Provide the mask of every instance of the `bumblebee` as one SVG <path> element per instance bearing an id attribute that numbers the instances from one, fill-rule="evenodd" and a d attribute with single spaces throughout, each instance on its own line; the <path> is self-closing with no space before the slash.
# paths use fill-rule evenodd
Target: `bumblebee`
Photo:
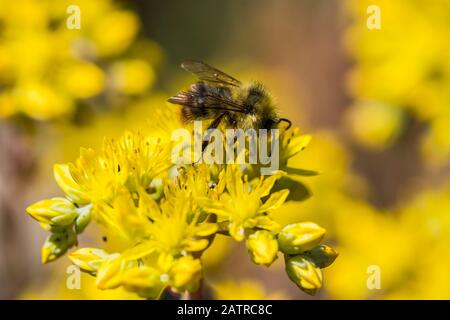
<path id="1" fill-rule="evenodd" d="M 291 121 L 285 118 L 280 118 L 277 113 L 271 95 L 267 92 L 262 84 L 257 82 L 250 82 L 244 83 L 225 73 L 205 63 L 197 61 L 186 61 L 181 64 L 182 68 L 192 73 L 198 77 L 199 81 L 191 86 L 189 90 L 180 92 L 168 99 L 168 102 L 182 106 L 181 112 L 182 120 L 186 122 L 191 122 L 197 120 L 213 120 L 207 129 L 213 129 L 222 124 L 225 128 L 241 129 L 245 130 L 250 129 L 265 129 L 269 130 L 277 127 L 282 121 L 287 123 L 286 129 L 290 129 Z"/>

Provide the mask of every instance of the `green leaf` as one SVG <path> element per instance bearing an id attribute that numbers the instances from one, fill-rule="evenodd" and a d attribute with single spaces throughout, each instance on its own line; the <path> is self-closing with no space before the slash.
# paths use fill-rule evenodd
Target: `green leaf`
<path id="1" fill-rule="evenodd" d="M 320 175 L 320 172 L 312 170 L 303 169 L 299 168 L 286 167 L 285 170 L 288 174 L 290 174 L 302 176 L 315 176 Z"/>
<path id="2" fill-rule="evenodd" d="M 289 189 L 289 194 L 286 201 L 304 201 L 312 196 L 312 192 L 302 183 L 287 176 L 283 176 L 277 181 L 272 189 L 272 193 L 285 189 Z"/>

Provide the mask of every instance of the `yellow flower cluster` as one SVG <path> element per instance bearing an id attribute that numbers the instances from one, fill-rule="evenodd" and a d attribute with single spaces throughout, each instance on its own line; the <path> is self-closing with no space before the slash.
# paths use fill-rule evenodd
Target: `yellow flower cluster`
<path id="1" fill-rule="evenodd" d="M 350 75 L 348 84 L 355 101 L 348 114 L 347 124 L 356 139 L 364 145 L 375 148 L 382 148 L 391 144 L 402 131 L 411 116 L 428 124 L 428 129 L 423 137 L 423 149 L 428 160 L 445 160 L 450 154 L 450 140 L 447 130 L 450 118 L 450 77 L 450 64 L 448 58 L 450 47 L 448 40 L 450 28 L 448 21 L 450 6 L 447 0 L 440 0 L 429 2 L 402 0 L 397 1 L 381 0 L 373 1 L 347 0 L 346 10 L 351 22 L 346 34 L 346 46 L 355 63 Z M 367 26 L 367 8 L 371 5 L 376 5 L 380 8 L 381 30 L 370 30 Z"/>
<path id="2" fill-rule="evenodd" d="M 2 27 L 0 37 L 0 118 L 21 114 L 36 120 L 46 120 L 72 114 L 80 104 L 89 104 L 94 97 L 108 100 L 112 97 L 141 94 L 151 86 L 154 80 L 154 72 L 150 60 L 138 50 L 129 50 L 135 46 L 145 47 L 145 51 L 152 52 L 156 48 L 154 44 L 137 38 L 139 27 L 138 19 L 134 13 L 120 8 L 110 0 L 89 1 L 85 0 L 70 1 L 62 0 L 22 0 L 14 1 L 0 0 L 0 23 Z M 75 5 L 79 7 L 79 29 L 69 29 L 66 24 L 72 13 L 68 8 Z"/>
<path id="3" fill-rule="evenodd" d="M 238 241 L 245 241 L 250 258 L 256 264 L 268 266 L 276 259 L 279 252 L 285 256 L 287 274 L 297 286 L 311 295 L 322 286 L 322 274 L 320 269 L 329 266 L 338 255 L 332 248 L 320 244 L 325 233 L 324 229 L 311 222 L 294 223 L 285 226 L 275 222 L 271 212 L 290 200 L 304 200 L 295 195 L 289 200 L 289 194 L 295 184 L 286 171 L 278 171 L 269 176 L 255 176 L 257 170 L 232 164 L 222 165 L 193 164 L 175 166 L 171 161 L 172 143 L 168 140 L 127 132 L 120 139 L 105 141 L 101 153 L 90 149 L 81 149 L 81 153 L 74 163 L 58 164 L 54 167 L 55 179 L 65 194 L 65 198 L 56 198 L 40 201 L 28 207 L 27 212 L 51 233 L 42 249 L 42 263 L 55 260 L 77 244 L 77 235 L 83 232 L 91 220 L 101 225 L 109 242 L 116 244 L 110 250 L 94 247 L 80 248 L 69 254 L 71 261 L 83 271 L 95 276 L 97 289 L 110 289 L 121 287 L 147 298 L 159 298 L 167 289 L 178 293 L 199 291 L 203 268 L 201 257 L 214 240 L 216 235 L 227 235 Z M 281 133 L 280 153 L 285 155 L 283 168 L 287 168 L 288 159 L 306 147 L 311 137 L 301 135 L 295 129 Z M 311 171 L 296 168 L 296 174 L 310 174 Z"/>

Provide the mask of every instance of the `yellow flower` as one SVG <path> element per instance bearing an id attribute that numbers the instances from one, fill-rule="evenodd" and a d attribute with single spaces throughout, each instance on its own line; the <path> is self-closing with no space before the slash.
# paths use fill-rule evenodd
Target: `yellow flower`
<path id="1" fill-rule="evenodd" d="M 134 39 L 139 28 L 139 21 L 134 13 L 127 11 L 112 11 L 107 13 L 109 14 L 100 15 L 95 22 L 92 33 L 92 38 L 96 45 L 100 54 L 106 56 L 116 55 L 120 53 L 129 46 Z"/>
<path id="2" fill-rule="evenodd" d="M 266 178 L 261 177 L 256 183 L 250 184 L 246 176 L 242 179 L 242 174 L 238 166 L 233 165 L 229 165 L 225 171 L 221 173 L 221 182 L 224 182 L 227 192 L 221 194 L 217 200 L 205 198 L 199 199 L 199 201 L 204 210 L 219 215 L 219 221 L 224 221 L 228 223 L 227 228 L 231 236 L 238 241 L 242 241 L 245 236 L 245 230 L 258 227 L 267 230 L 276 232 L 280 227 L 265 213 L 282 205 L 289 193 L 287 189 L 270 194 L 271 189 L 276 181 L 286 173 L 280 171 Z M 261 198 L 270 195 L 264 204 Z"/>
<path id="3" fill-rule="evenodd" d="M 116 145 L 113 140 L 105 145 L 105 149 L 112 149 L 112 155 L 116 154 L 122 161 L 127 173 L 130 175 L 127 182 L 131 191 L 137 191 L 138 187 L 148 188 L 152 180 L 172 166 L 170 159 L 171 144 L 167 143 L 163 144 L 159 139 L 148 136 L 146 137 L 139 133 L 135 134 L 130 132 L 126 132 Z"/>
<path id="4" fill-rule="evenodd" d="M 78 191 L 85 195 L 89 202 L 93 202 L 100 200 L 110 201 L 118 191 L 125 183 L 128 178 L 127 166 L 121 164 L 121 160 L 116 153 L 114 153 L 110 145 L 105 145 L 105 149 L 103 154 L 97 154 L 94 150 L 81 148 L 80 152 L 80 156 L 75 162 L 68 165 L 71 177 L 78 187 Z M 66 188 L 66 185 L 61 188 Z"/>
<path id="5" fill-rule="evenodd" d="M 122 189 L 110 204 L 105 202 L 99 202 L 94 206 L 95 220 L 99 222 L 109 234 L 113 235 L 121 240 L 126 241 L 128 245 L 134 245 L 145 239 L 150 238 L 149 230 L 151 223 L 147 210 L 154 209 L 149 207 L 143 207 L 147 205 L 142 195 L 139 201 L 139 208 L 136 207 L 131 195 L 126 189 Z"/>
<path id="6" fill-rule="evenodd" d="M 152 84 L 155 78 L 154 70 L 146 61 L 137 59 L 131 60 L 119 61 L 112 66 L 111 75 L 112 86 L 119 92 L 132 95 L 141 93 L 147 90 Z"/>
<path id="7" fill-rule="evenodd" d="M 161 200 L 160 210 L 155 206 L 156 211 L 150 216 L 153 221 L 150 227 L 152 238 L 156 240 L 156 246 L 160 250 L 174 254 L 183 254 L 187 252 L 203 251 L 209 244 L 207 237 L 215 233 L 219 227 L 214 223 L 202 221 L 203 215 L 199 212 L 193 212 L 191 202 L 192 200 L 189 195 L 181 190 L 179 192 L 166 194 L 167 198 Z M 152 201 L 149 197 L 148 201 Z"/>
<path id="8" fill-rule="evenodd" d="M 79 98 L 88 98 L 97 95 L 103 90 L 105 83 L 105 77 L 103 71 L 96 65 L 92 63 L 76 62 L 64 67 L 60 71 L 60 82 L 63 88 L 74 97 Z"/>
<path id="9" fill-rule="evenodd" d="M 7 94 L 0 96 L 0 102 L 5 102 L 5 108 L 0 111 L 0 117 L 8 117 L 20 113 L 35 120 L 47 120 L 63 117 L 72 116 L 76 108 L 83 104 L 87 98 L 98 96 L 97 104 L 109 104 L 118 100 L 107 99 L 110 95 L 119 93 L 124 97 L 144 92 L 152 85 L 154 77 L 150 63 L 157 63 L 152 57 L 155 53 L 160 55 L 158 46 L 147 46 L 149 53 L 142 54 L 135 50 L 139 44 L 137 36 L 140 26 L 137 16 L 132 12 L 118 8 L 114 0 L 103 0 L 95 3 L 87 0 L 79 0 L 75 3 L 81 9 L 81 29 L 69 30 L 66 25 L 68 20 L 67 7 L 75 4 L 67 0 L 53 1 L 28 0 L 16 3 L 0 0 L 1 11 L 9 14 L 0 14 L 0 23 L 2 30 L 0 37 L 0 86 L 8 90 Z M 121 65 L 119 72 L 108 72 Z"/>
<path id="10" fill-rule="evenodd" d="M 126 184 L 130 187 L 130 191 L 137 191 L 140 187 L 148 188 L 153 179 L 166 170 L 171 165 L 169 156 L 170 145 L 161 145 L 157 140 L 145 137 L 141 135 L 127 132 L 117 143 L 113 140 L 104 142 L 103 152 L 99 154 L 91 149 L 81 149 L 79 158 L 73 163 L 66 165 L 56 165 L 54 169 L 56 181 L 72 201 L 81 204 L 99 201 L 111 201 L 120 189 Z"/>
<path id="11" fill-rule="evenodd" d="M 288 183 L 278 183 L 287 173 L 283 171 L 275 171 L 272 176 L 250 175 L 251 167 L 241 170 L 239 166 L 226 164 L 210 166 L 203 164 L 174 165 L 170 160 L 172 144 L 168 136 L 169 127 L 176 126 L 172 116 L 164 120 L 160 114 L 156 114 L 161 120 L 153 134 L 148 136 L 127 132 L 117 140 L 106 140 L 101 150 L 81 149 L 80 155 L 73 163 L 54 165 L 55 178 L 67 198 L 55 198 L 39 202 L 29 207 L 28 211 L 46 229 L 51 233 L 42 249 L 42 259 L 44 263 L 55 260 L 77 244 L 77 237 L 92 220 L 101 226 L 108 242 L 108 251 L 98 248 L 81 248 L 70 254 L 70 259 L 85 272 L 95 277 L 96 288 L 103 290 L 124 288 L 146 298 L 159 298 L 167 290 L 173 293 L 194 292 L 200 289 L 200 282 L 203 276 L 203 254 L 213 242 L 217 233 L 231 235 L 234 240 L 241 241 L 245 239 L 249 255 L 254 263 L 269 266 L 278 256 L 280 236 L 284 246 L 293 237 L 301 237 L 289 226 L 283 228 L 271 218 L 272 211 L 284 204 L 293 185 Z M 321 266 L 328 266 L 334 259 L 329 247 L 324 246 L 302 251 L 302 255 Z M 310 138 L 294 134 L 284 141 L 285 158 L 289 158 L 305 147 Z M 299 244 L 305 250 L 316 245 L 321 239 L 318 233 Z M 161 138 L 154 138 L 156 132 L 162 132 Z M 305 174 L 305 170 L 299 169 L 300 174 Z M 285 254 L 286 259 L 294 258 Z M 302 284 L 308 291 L 307 284 Z"/>
<path id="12" fill-rule="evenodd" d="M 110 255 L 101 250 L 92 248 L 80 249 L 71 254 L 72 262 L 78 265 L 82 270 L 96 275 L 98 287 L 104 289 L 115 288 L 122 285 L 144 296 L 156 298 L 160 294 L 162 289 L 169 285 L 180 291 L 197 289 L 201 275 L 201 265 L 199 261 L 189 254 L 204 250 L 209 244 L 208 237 L 217 231 L 217 224 L 205 221 L 204 215 L 199 211 L 193 212 L 190 203 L 192 199 L 190 189 L 184 188 L 186 180 L 180 177 L 167 184 L 163 199 L 158 203 L 141 187 L 135 200 L 126 188 L 117 193 L 113 203 L 99 202 L 94 206 L 95 218 L 106 230 L 110 234 L 125 240 L 127 247 L 124 251 Z"/>
<path id="13" fill-rule="evenodd" d="M 32 118 L 39 120 L 46 120 L 64 115 L 70 114 L 74 108 L 72 101 L 63 93 L 56 91 L 48 85 L 34 80 L 27 80 L 28 82 L 20 83 L 14 89 L 13 94 L 18 111 L 21 111 Z"/>

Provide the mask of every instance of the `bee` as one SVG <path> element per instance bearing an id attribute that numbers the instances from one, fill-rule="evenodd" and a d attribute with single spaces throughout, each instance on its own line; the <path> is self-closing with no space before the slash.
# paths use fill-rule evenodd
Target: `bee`
<path id="1" fill-rule="evenodd" d="M 168 102 L 182 106 L 181 113 L 183 122 L 190 122 L 196 120 L 213 120 L 207 129 L 215 129 L 221 124 L 227 128 L 241 129 L 245 130 L 250 129 L 265 129 L 269 130 L 276 127 L 282 122 L 286 122 L 289 125 L 285 129 L 289 129 L 291 125 L 291 121 L 285 118 L 280 118 L 277 112 L 272 98 L 261 83 L 255 82 L 244 83 L 225 73 L 205 63 L 197 61 L 186 61 L 181 64 L 182 68 L 198 77 L 199 81 L 191 86 L 189 90 L 180 92 L 168 99 Z"/>

